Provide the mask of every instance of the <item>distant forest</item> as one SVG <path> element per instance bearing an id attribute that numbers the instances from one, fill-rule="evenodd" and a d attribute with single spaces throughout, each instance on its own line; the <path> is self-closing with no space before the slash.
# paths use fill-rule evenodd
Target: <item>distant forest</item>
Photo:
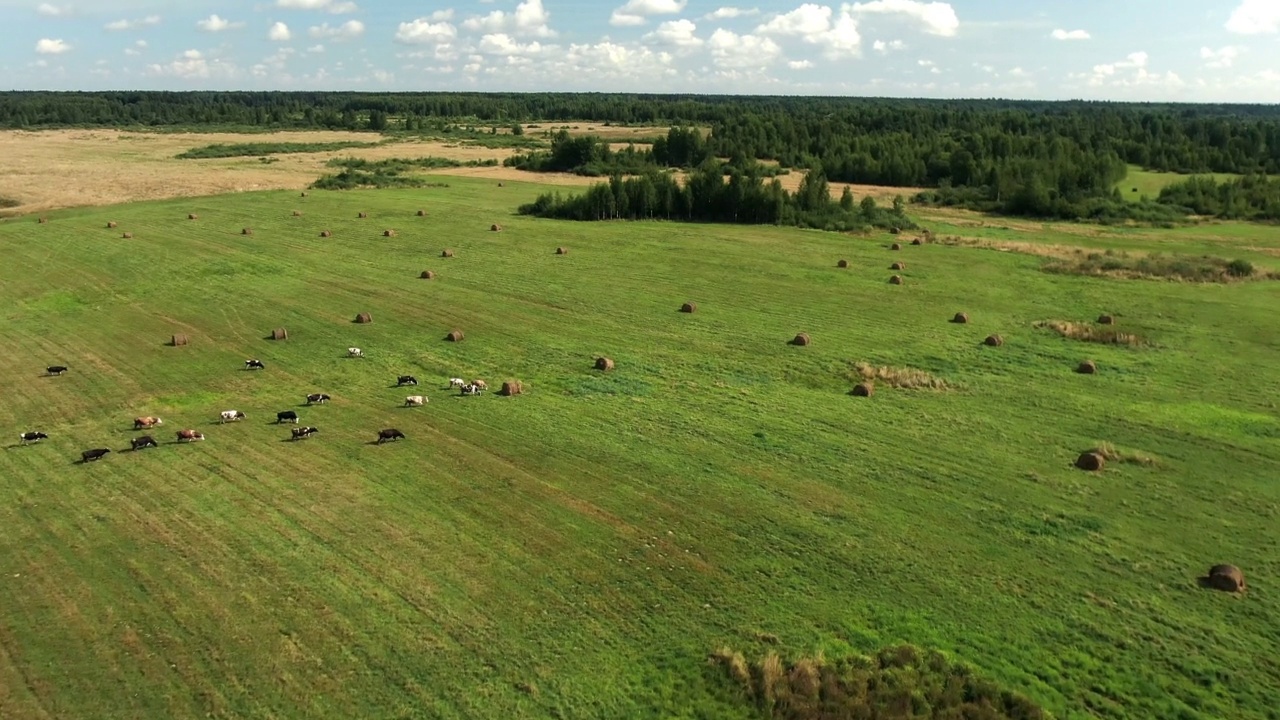
<path id="1" fill-rule="evenodd" d="M 1280 219 L 1280 183 L 1250 181 L 1245 192 L 1199 186 L 1149 203 L 1123 203 L 1116 189 L 1130 164 L 1157 171 L 1258 176 L 1280 173 L 1280 107 L 1235 105 L 1148 105 L 1078 102 L 1057 103 L 986 100 L 910 100 L 863 98 L 694 96 L 659 95 L 399 93 L 395 94 L 246 92 L 224 93 L 103 92 L 99 93 L 0 92 L 0 128 L 129 127 L 164 129 L 347 129 L 384 133 L 435 134 L 454 122 L 504 126 L 522 122 L 583 121 L 707 128 L 704 151 L 742 166 L 748 159 L 799 169 L 820 169 L 831 182 L 929 188 L 920 201 L 1041 217 L 1162 220 L 1219 207 L 1252 219 Z M 1193 198 L 1200 200 L 1198 208 L 1175 204 Z"/>

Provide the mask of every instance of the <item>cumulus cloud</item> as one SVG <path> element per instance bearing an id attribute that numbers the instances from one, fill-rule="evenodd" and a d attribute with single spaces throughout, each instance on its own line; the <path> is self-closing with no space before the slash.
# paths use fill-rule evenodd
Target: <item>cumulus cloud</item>
<path id="1" fill-rule="evenodd" d="M 883 55 L 887 55 L 889 52 L 902 50 L 906 47 L 904 42 L 900 40 L 892 40 L 887 42 L 880 40 L 876 40 L 873 44 L 873 50 Z"/>
<path id="2" fill-rule="evenodd" d="M 705 42 L 694 34 L 696 30 L 696 24 L 686 19 L 662 22 L 654 31 L 643 36 L 643 40 L 660 44 L 673 46 L 685 49 L 700 47 Z"/>
<path id="3" fill-rule="evenodd" d="M 674 14 L 681 12 L 687 4 L 687 0 L 629 0 L 626 4 L 615 9 L 612 13 L 609 21 L 611 25 L 620 26 L 631 26 L 644 24 L 649 15 Z"/>
<path id="4" fill-rule="evenodd" d="M 212 14 L 207 18 L 197 22 L 197 27 L 201 30 L 207 32 L 217 32 L 244 27 L 245 23 L 241 22 L 232 22 L 222 18 L 216 14 Z"/>
<path id="5" fill-rule="evenodd" d="M 794 61 L 794 60 L 787 63 L 788 67 L 794 70 L 807 69 L 814 67 L 813 61 L 805 60 Z"/>
<path id="6" fill-rule="evenodd" d="M 341 41 L 354 39 L 364 34 L 366 26 L 359 20 L 349 20 L 337 26 L 331 26 L 327 23 L 310 27 L 307 34 L 314 39 L 331 39 L 337 41 Z"/>
<path id="7" fill-rule="evenodd" d="M 1215 51 L 1208 47 L 1203 47 L 1200 52 L 1201 59 L 1206 61 L 1205 66 L 1212 69 L 1224 69 L 1232 66 L 1241 53 L 1241 49 L 1233 46 L 1227 46 Z"/>
<path id="8" fill-rule="evenodd" d="M 1258 34 L 1272 34 L 1280 32 L 1280 4 L 1274 0 L 1241 0 L 1240 4 L 1232 13 L 1225 26 L 1227 30 L 1234 33 L 1247 35 Z"/>
<path id="9" fill-rule="evenodd" d="M 144 49 L 148 47 L 147 41 L 143 40 L 136 40 L 133 47 L 128 47 L 123 50 L 124 54 L 128 56 L 136 56 L 141 54 Z"/>
<path id="10" fill-rule="evenodd" d="M 268 33 L 268 39 L 279 42 L 289 41 L 292 37 L 292 33 L 285 23 L 277 21 L 270 26 Z"/>
<path id="11" fill-rule="evenodd" d="M 35 45 L 35 52 L 39 54 L 50 55 L 59 55 L 69 51 L 73 48 L 62 39 L 46 39 L 39 39 Z"/>
<path id="12" fill-rule="evenodd" d="M 1174 72 L 1159 73 L 1149 70 L 1149 56 L 1145 51 L 1130 53 L 1124 60 L 1094 66 L 1091 73 L 1084 75 L 1072 75 L 1072 79 L 1085 80 L 1090 87 L 1107 87 L 1126 88 L 1151 87 L 1166 91 L 1180 89 L 1187 84 Z"/>
<path id="13" fill-rule="evenodd" d="M 861 39 L 856 22 L 846 5 L 833 20 L 834 11 L 830 7 L 806 3 L 792 11 L 776 15 L 756 28 L 756 33 L 762 35 L 789 36 L 802 38 L 804 42 L 822 47 L 825 55 L 831 60 L 858 55 Z"/>
<path id="14" fill-rule="evenodd" d="M 1055 29 L 1051 34 L 1051 38 L 1061 41 L 1070 41 L 1087 40 L 1091 39 L 1091 35 L 1087 31 L 1080 29 L 1068 31 L 1064 29 Z"/>
<path id="15" fill-rule="evenodd" d="M 47 3 L 40 3 L 36 8 L 36 12 L 41 15 L 51 17 L 60 17 L 67 16 L 72 14 L 72 9 L 70 5 L 60 6 Z"/>
<path id="16" fill-rule="evenodd" d="M 948 2 L 922 2 L 918 0 L 870 0 L 868 3 L 856 2 L 851 5 L 845 5 L 843 8 L 854 15 L 875 14 L 896 15 L 904 17 L 918 24 L 925 33 L 939 36 L 951 37 L 956 35 L 960 24 L 957 14 Z"/>
<path id="17" fill-rule="evenodd" d="M 470 17 L 461 24 L 468 30 L 490 33 L 511 33 L 522 36 L 545 37 L 553 37 L 556 33 L 549 28 L 550 15 L 544 8 L 541 0 L 524 0 L 510 13 L 499 10 L 493 11 L 486 15 Z"/>
<path id="18" fill-rule="evenodd" d="M 192 49 L 184 52 L 167 64 L 150 64 L 146 70 L 147 74 L 155 76 L 163 76 L 190 79 L 227 78 L 233 77 L 236 73 L 235 66 L 216 58 L 212 59 L 206 57 L 200 51 Z"/>
<path id="19" fill-rule="evenodd" d="M 704 19 L 712 20 L 729 19 L 758 15 L 760 11 L 756 8 L 745 9 L 731 6 L 717 8 L 718 9 L 704 16 Z"/>
<path id="20" fill-rule="evenodd" d="M 122 31 L 157 25 L 160 21 L 160 17 L 156 15 L 152 15 L 136 19 L 125 19 L 109 22 L 104 26 L 107 31 Z"/>
<path id="21" fill-rule="evenodd" d="M 342 0 L 277 0 L 276 4 L 278 8 L 309 10 L 318 10 L 336 14 L 354 13 L 359 9 L 356 3 Z"/>
<path id="22" fill-rule="evenodd" d="M 740 35 L 720 27 L 711 35 L 707 42 L 712 58 L 717 66 L 728 69 L 757 69 L 766 67 L 774 63 L 782 54 L 781 47 L 770 38 L 751 34 Z"/>
<path id="23" fill-rule="evenodd" d="M 437 44 L 448 43 L 457 37 L 457 29 L 451 24 L 443 20 L 434 22 L 429 18 L 419 18 L 409 22 L 401 22 L 394 36 L 395 42 L 403 44 Z"/>

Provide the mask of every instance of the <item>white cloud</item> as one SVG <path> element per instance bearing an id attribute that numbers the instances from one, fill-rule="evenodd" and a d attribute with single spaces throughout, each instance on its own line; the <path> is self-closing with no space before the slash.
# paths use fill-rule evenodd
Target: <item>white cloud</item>
<path id="1" fill-rule="evenodd" d="M 327 23 L 323 23 L 319 26 L 313 26 L 309 28 L 308 33 L 313 39 L 332 39 L 336 41 L 350 40 L 359 37 L 365 32 L 365 25 L 359 20 L 349 20 L 338 26 L 331 26 Z"/>
<path id="2" fill-rule="evenodd" d="M 1152 87 L 1166 92 L 1180 89 L 1187 84 L 1174 72 L 1159 73 L 1149 71 L 1149 54 L 1140 51 L 1129 54 L 1124 60 L 1111 63 L 1095 65 L 1089 74 L 1069 76 L 1073 79 L 1086 81 L 1090 87 L 1106 87 L 1125 88 Z"/>
<path id="3" fill-rule="evenodd" d="M 189 79 L 230 78 L 236 74 L 236 67 L 219 59 L 206 58 L 200 51 L 192 49 L 184 52 L 169 63 L 163 65 L 157 64 L 149 65 L 146 71 L 148 75 L 173 77 Z"/>
<path id="4" fill-rule="evenodd" d="M 920 24 L 924 32 L 938 36 L 951 37 L 956 35 L 960 24 L 959 20 L 952 6 L 946 2 L 922 2 L 918 0 L 872 0 L 864 3 L 857 2 L 842 7 L 853 15 L 870 14 L 879 14 L 902 15 Z"/>
<path id="5" fill-rule="evenodd" d="M 781 56 L 782 50 L 771 38 L 751 34 L 742 35 L 720 28 L 713 33 L 708 40 L 708 47 L 717 66 L 728 69 L 755 69 L 769 66 Z"/>
<path id="6" fill-rule="evenodd" d="M 814 64 L 808 60 L 800 60 L 798 61 L 790 61 L 787 63 L 788 67 L 794 70 L 807 69 L 814 67 Z"/>
<path id="7" fill-rule="evenodd" d="M 490 33 L 512 33 L 523 36 L 544 37 L 553 37 L 556 33 L 549 28 L 549 14 L 542 5 L 542 0 L 523 0 L 511 14 L 500 10 L 495 10 L 484 16 L 473 16 L 462 23 L 463 27 L 469 30 Z"/>
<path id="8" fill-rule="evenodd" d="M 310 54 L 317 54 L 324 53 L 326 49 L 323 44 L 318 44 L 307 48 L 306 52 Z"/>
<path id="9" fill-rule="evenodd" d="M 279 42 L 289 41 L 292 37 L 292 33 L 285 23 L 277 21 L 272 24 L 268 32 L 268 39 Z"/>
<path id="10" fill-rule="evenodd" d="M 1087 40 L 1091 39 L 1091 35 L 1087 31 L 1080 29 L 1069 31 L 1062 29 L 1055 29 L 1051 34 L 1051 38 L 1062 41 L 1070 41 Z"/>
<path id="11" fill-rule="evenodd" d="M 899 51 L 906 47 L 904 42 L 900 40 L 892 40 L 887 42 L 879 40 L 873 42 L 873 50 L 881 54 L 887 54 L 892 51 Z"/>
<path id="12" fill-rule="evenodd" d="M 1275 0 L 1241 0 L 1240 4 L 1232 13 L 1225 26 L 1227 30 L 1234 33 L 1247 35 L 1258 34 L 1272 34 L 1280 32 L 1280 3 Z"/>
<path id="13" fill-rule="evenodd" d="M 711 20 L 730 19 L 742 17 L 758 15 L 760 11 L 756 8 L 746 9 L 730 6 L 722 7 L 704 16 L 704 19 Z"/>
<path id="14" fill-rule="evenodd" d="M 837 18 L 832 22 L 833 11 L 830 7 L 807 3 L 789 12 L 779 14 L 757 27 L 756 33 L 763 35 L 793 36 L 802 38 L 806 43 L 822 46 L 826 57 L 836 59 L 858 55 L 861 39 L 856 22 L 847 9 L 842 9 Z"/>
<path id="15" fill-rule="evenodd" d="M 645 24 L 647 16 L 665 14 L 675 14 L 681 12 L 687 4 L 687 0 L 629 0 L 626 4 L 615 9 L 612 13 L 609 21 L 611 25 L 620 26 L 631 26 Z"/>
<path id="16" fill-rule="evenodd" d="M 125 19 L 109 22 L 104 26 L 106 30 L 113 31 L 122 31 L 134 29 L 146 26 L 153 26 L 159 24 L 160 16 L 152 15 L 142 18 L 129 20 Z"/>
<path id="17" fill-rule="evenodd" d="M 343 14 L 357 12 L 358 6 L 353 2 L 337 0 L 277 0 L 276 6 L 280 8 L 308 10 L 320 10 L 335 14 Z"/>
<path id="18" fill-rule="evenodd" d="M 436 22 L 453 20 L 454 12 L 450 7 L 449 9 L 436 10 L 429 16 L 429 20 Z"/>
<path id="19" fill-rule="evenodd" d="M 443 20 L 434 22 L 427 18 L 419 18 L 409 22 L 401 22 L 394 37 L 395 42 L 403 44 L 437 44 L 448 43 L 457 37 L 457 29 L 451 24 Z"/>
<path id="20" fill-rule="evenodd" d="M 142 50 L 148 47 L 147 41 L 143 40 L 137 40 L 133 47 L 128 47 L 123 50 L 124 54 L 128 56 L 136 56 L 141 54 Z"/>
<path id="21" fill-rule="evenodd" d="M 64 54 L 73 48 L 62 39 L 40 39 L 35 45 L 35 52 L 39 54 L 52 55 Z"/>
<path id="22" fill-rule="evenodd" d="M 244 27 L 245 23 L 241 22 L 232 22 L 222 18 L 216 14 L 213 14 L 209 17 L 197 22 L 197 27 L 201 30 L 207 32 L 217 32 Z"/>
<path id="23" fill-rule="evenodd" d="M 695 36 L 696 24 L 686 19 L 662 22 L 654 31 L 643 36 L 642 40 L 688 49 L 699 47 L 705 41 Z"/>
<path id="24" fill-rule="evenodd" d="M 62 6 L 55 5 L 47 3 L 40 3 L 36 8 L 37 13 L 44 16 L 55 17 L 60 17 L 69 15 L 73 12 L 70 5 Z"/>
<path id="25" fill-rule="evenodd" d="M 1227 46 L 1215 51 L 1208 47 L 1203 47 L 1200 52 L 1201 59 L 1206 60 L 1205 66 L 1212 69 L 1223 69 L 1231 67 L 1241 53 L 1241 49 L 1233 46 Z"/>

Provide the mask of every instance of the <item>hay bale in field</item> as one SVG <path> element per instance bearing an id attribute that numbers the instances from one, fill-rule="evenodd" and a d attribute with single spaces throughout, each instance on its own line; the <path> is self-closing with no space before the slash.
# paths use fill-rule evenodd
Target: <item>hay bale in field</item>
<path id="1" fill-rule="evenodd" d="M 690 302 L 686 302 L 680 307 L 680 312 L 685 313 L 692 313 L 696 312 L 697 308 L 696 303 Z"/>
<path id="2" fill-rule="evenodd" d="M 863 382 L 854 387 L 851 394 L 857 397 L 872 397 L 875 391 L 874 384 L 870 382 Z"/>
<path id="3" fill-rule="evenodd" d="M 499 232 L 503 229 L 500 225 L 495 223 L 496 224 L 492 224 L 490 230 L 493 232 Z"/>
<path id="4" fill-rule="evenodd" d="M 358 218 L 360 219 L 364 219 L 368 218 L 368 214 L 365 212 L 359 212 L 358 214 Z"/>
<path id="5" fill-rule="evenodd" d="M 297 210 L 293 210 L 295 211 L 292 211 L 292 216 L 295 217 L 300 217 L 302 216 L 302 212 Z"/>
<path id="6" fill-rule="evenodd" d="M 189 344 L 189 339 L 187 335 L 183 334 L 174 334 L 171 339 L 171 346 L 176 347 L 185 346 Z"/>
<path id="7" fill-rule="evenodd" d="M 1113 316 L 1104 314 L 1104 315 L 1099 316 L 1098 321 L 1097 319 L 1098 324 L 1106 325 L 1110 325 L 1115 324 L 1115 320 Z"/>
<path id="8" fill-rule="evenodd" d="M 383 236 L 388 238 L 392 237 L 396 237 L 396 231 L 391 229 L 384 230 Z"/>
<path id="9" fill-rule="evenodd" d="M 1220 564 L 1212 567 L 1202 582 L 1207 587 L 1227 592 L 1243 592 L 1246 588 L 1246 583 L 1242 572 L 1237 566 L 1226 564 Z"/>
<path id="10" fill-rule="evenodd" d="M 366 312 L 362 312 L 357 314 L 355 318 L 354 322 L 360 324 L 368 324 L 372 322 L 372 319 L 370 314 Z"/>
<path id="11" fill-rule="evenodd" d="M 901 230 L 900 228 L 896 227 L 892 227 L 889 231 L 891 235 L 896 235 L 900 234 Z"/>
<path id="12" fill-rule="evenodd" d="M 448 333 L 445 339 L 450 342 L 461 342 L 464 338 L 464 333 L 460 330 L 455 329 Z"/>
<path id="13" fill-rule="evenodd" d="M 595 361 L 595 369 L 603 371 L 610 371 L 615 368 L 615 364 L 613 360 L 607 357 L 598 357 Z"/>
<path id="14" fill-rule="evenodd" d="M 898 243 L 894 243 L 889 247 L 893 251 L 899 251 L 902 249 L 900 244 Z"/>
<path id="15" fill-rule="evenodd" d="M 984 340 L 984 345 L 991 347 L 1001 347 L 1004 343 L 1003 337 L 997 334 L 988 335 Z"/>
<path id="16" fill-rule="evenodd" d="M 1077 373 L 1091 375 L 1097 373 L 1097 367 L 1095 362 L 1091 360 L 1085 360 L 1081 362 L 1077 368 Z"/>
<path id="17" fill-rule="evenodd" d="M 523 393 L 523 386 L 521 382 L 517 380 L 511 380 L 503 383 L 500 393 L 503 396 L 509 397 L 519 395 Z"/>
<path id="18" fill-rule="evenodd" d="M 920 246 L 924 244 L 924 241 L 920 238 L 917 238 L 913 239 L 911 244 L 914 246 Z"/>
<path id="19" fill-rule="evenodd" d="M 446 249 L 442 251 L 441 258 L 450 258 L 454 257 L 454 251 L 450 249 Z"/>
<path id="20" fill-rule="evenodd" d="M 1094 452 L 1087 452 L 1081 454 L 1077 459 L 1074 466 L 1079 469 L 1091 472 L 1095 472 L 1103 470 L 1105 466 L 1105 459 L 1101 454 Z"/>
<path id="21" fill-rule="evenodd" d="M 420 275 L 420 279 L 425 279 L 430 280 L 435 278 L 436 276 L 434 272 L 429 270 L 423 270 Z"/>
<path id="22" fill-rule="evenodd" d="M 504 184 L 501 182 L 499 182 L 498 185 L 498 187 L 504 187 Z"/>
<path id="23" fill-rule="evenodd" d="M 896 262 L 891 265 L 891 270 L 898 271 L 904 271 L 906 267 L 904 262 Z"/>
<path id="24" fill-rule="evenodd" d="M 38 219 L 38 224 L 47 224 L 48 222 L 48 218 L 46 217 L 41 217 L 39 218 Z"/>
<path id="25" fill-rule="evenodd" d="M 959 312 L 955 314 L 952 320 L 953 323 L 958 324 L 965 324 L 969 323 L 969 316 L 963 312 Z"/>
<path id="26" fill-rule="evenodd" d="M 131 239 L 135 236 L 130 232 L 125 232 L 123 233 L 122 234 L 122 238 L 125 239 Z"/>
<path id="27" fill-rule="evenodd" d="M 196 220 L 198 219 L 198 215 L 193 213 L 192 214 L 188 214 L 187 219 L 190 220 Z"/>
<path id="28" fill-rule="evenodd" d="M 905 282 L 902 277 L 898 275 L 894 275 L 890 278 L 889 283 L 895 285 L 901 285 Z"/>
<path id="29" fill-rule="evenodd" d="M 846 259 L 842 259 L 837 262 L 837 268 L 845 269 L 849 268 L 849 261 L 845 260 Z"/>
<path id="30" fill-rule="evenodd" d="M 247 228 L 243 228 L 241 234 L 245 236 L 249 236 L 253 235 L 253 231 L 251 228 L 245 227 Z"/>
<path id="31" fill-rule="evenodd" d="M 307 197 L 308 195 L 309 194 L 305 191 L 303 191 L 300 193 L 300 197 Z"/>
<path id="32" fill-rule="evenodd" d="M 329 230 L 322 230 L 320 233 L 320 237 L 325 238 L 329 238 L 333 235 L 332 234 Z"/>
<path id="33" fill-rule="evenodd" d="M 107 229 L 113 229 L 117 228 L 117 223 L 113 221 L 109 221 L 106 225 Z"/>
<path id="34" fill-rule="evenodd" d="M 416 216 L 419 217 L 425 217 L 427 216 L 427 212 L 421 209 L 416 212 Z"/>
<path id="35" fill-rule="evenodd" d="M 789 343 L 796 346 L 807 346 L 811 344 L 811 338 L 807 333 L 801 332 L 796 335 Z"/>
<path id="36" fill-rule="evenodd" d="M 556 248 L 555 255 L 567 255 L 569 251 L 567 247 L 561 246 Z"/>
<path id="37" fill-rule="evenodd" d="M 272 331 L 271 336 L 271 340 L 284 340 L 288 339 L 288 331 L 284 328 L 277 328 Z"/>

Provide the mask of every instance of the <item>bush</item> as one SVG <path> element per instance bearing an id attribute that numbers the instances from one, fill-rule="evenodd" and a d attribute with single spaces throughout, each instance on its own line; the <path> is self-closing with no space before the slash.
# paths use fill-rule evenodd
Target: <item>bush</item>
<path id="1" fill-rule="evenodd" d="M 1248 261 L 1241 259 L 1237 259 L 1232 261 L 1228 264 L 1226 269 L 1227 273 L 1233 277 L 1244 278 L 1252 276 L 1255 271 L 1254 266 Z"/>

